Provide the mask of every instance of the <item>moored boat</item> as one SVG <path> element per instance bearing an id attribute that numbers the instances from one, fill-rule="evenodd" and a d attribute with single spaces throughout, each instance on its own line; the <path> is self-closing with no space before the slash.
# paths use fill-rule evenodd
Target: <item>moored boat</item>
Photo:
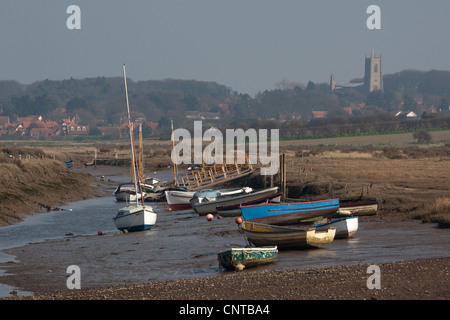
<path id="1" fill-rule="evenodd" d="M 264 203 L 273 202 L 280 202 L 280 198 L 282 194 L 282 192 L 278 192 L 267 196 L 264 196 L 255 200 L 249 201 L 245 201 L 241 204 L 236 204 L 226 205 L 228 204 L 217 206 L 216 209 L 218 214 L 223 217 L 231 217 L 238 216 L 242 215 L 240 207 L 245 206 Z"/>
<path id="2" fill-rule="evenodd" d="M 195 194 L 201 195 L 202 192 L 209 192 L 211 197 L 214 194 L 217 198 L 218 194 L 216 193 L 220 193 L 219 196 L 222 196 L 235 194 L 239 194 L 250 191 L 249 188 L 243 187 L 245 188 L 220 189 L 214 190 L 210 189 L 201 191 L 193 191 L 170 189 L 165 191 L 166 199 L 170 209 L 174 211 L 177 210 L 183 210 L 192 209 L 192 206 L 190 200 L 193 199 Z"/>
<path id="3" fill-rule="evenodd" d="M 67 161 L 64 162 L 67 168 L 68 167 L 69 168 L 73 166 L 74 162 L 71 160 Z"/>
<path id="4" fill-rule="evenodd" d="M 270 188 L 243 194 L 233 195 L 221 196 L 212 201 L 204 201 L 200 203 L 196 203 L 192 204 L 193 209 L 200 215 L 212 214 L 217 213 L 217 207 L 225 205 L 239 205 L 245 202 L 252 201 L 277 193 L 279 187 Z"/>
<path id="5" fill-rule="evenodd" d="M 336 213 L 339 208 L 339 199 L 326 199 L 328 200 L 323 200 L 307 202 L 277 203 L 260 204 L 247 206 L 242 206 L 241 210 L 244 220 L 260 223 L 279 225 L 300 224 L 303 220 L 318 217 L 326 218 L 331 216 Z"/>
<path id="6" fill-rule="evenodd" d="M 357 232 L 358 228 L 358 216 L 354 216 L 350 217 L 335 219 L 333 219 L 329 222 L 317 224 L 312 226 L 317 230 L 322 231 L 326 230 L 331 227 L 336 227 L 336 232 L 335 239 L 343 239 L 348 238 L 352 236 Z"/>
<path id="7" fill-rule="evenodd" d="M 219 266 L 223 267 L 230 270 L 236 270 L 241 271 L 245 268 L 249 268 L 264 265 L 271 263 L 275 261 L 278 255 L 278 250 L 276 246 L 269 247 L 259 247 L 237 248 L 232 248 L 229 250 L 222 252 L 218 254 Z"/>
<path id="8" fill-rule="evenodd" d="M 134 193 L 136 196 L 135 202 L 127 203 L 126 207 L 120 209 L 113 218 L 113 220 L 117 228 L 122 231 L 140 231 L 147 230 L 154 226 L 156 222 L 157 216 L 152 207 L 139 203 L 138 197 L 143 198 L 143 193 L 141 183 L 137 175 L 138 169 L 135 154 L 133 135 L 133 127 L 131 122 L 126 79 L 125 66 L 123 64 L 123 72 L 125 89 L 127 109 L 131 148 L 131 157 L 133 169 Z"/>
<path id="9" fill-rule="evenodd" d="M 153 211 L 152 207 L 140 205 L 133 205 L 127 207 L 121 208 L 113 219 L 116 226 L 120 231 L 128 231 L 130 232 L 147 230 L 151 228 L 156 224 L 157 214 Z"/>
<path id="10" fill-rule="evenodd" d="M 192 209 L 191 205 L 189 201 L 193 196 L 195 192 L 184 190 L 170 190 L 170 189 L 165 191 L 166 200 L 171 210 L 183 210 Z"/>
<path id="11" fill-rule="evenodd" d="M 250 242 L 256 246 L 277 246 L 279 250 L 288 249 L 300 249 L 320 247 L 320 246 L 331 243 L 334 239 L 337 228 L 331 227 L 324 231 L 319 231 L 314 228 L 297 228 L 264 224 L 245 221 L 240 226 L 249 242 Z"/>
<path id="12" fill-rule="evenodd" d="M 228 196 L 235 196 L 246 194 L 253 192 L 253 189 L 249 187 L 244 187 L 240 188 L 223 189 L 211 190 L 197 191 L 190 200 L 191 207 L 196 203 L 200 203 L 204 200 L 209 201 L 213 201 L 217 199 L 218 198 Z"/>
<path id="13" fill-rule="evenodd" d="M 132 182 L 127 182 L 129 183 L 123 183 L 118 186 L 113 193 L 116 199 L 116 201 L 121 201 L 132 202 L 137 200 L 141 200 L 143 195 L 145 198 L 145 193 L 141 194 L 140 192 L 136 193 L 135 186 L 136 185 Z"/>
<path id="14" fill-rule="evenodd" d="M 365 215 L 376 215 L 378 211 L 380 199 L 363 199 L 357 198 L 359 199 L 340 199 L 340 205 L 336 215 L 341 216 L 347 216 L 356 215 L 360 216 Z"/>

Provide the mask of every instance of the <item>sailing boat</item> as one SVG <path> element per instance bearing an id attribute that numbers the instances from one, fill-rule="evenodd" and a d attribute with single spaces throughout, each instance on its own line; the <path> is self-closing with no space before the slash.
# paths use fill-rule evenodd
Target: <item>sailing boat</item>
<path id="1" fill-rule="evenodd" d="M 141 231 L 150 229 L 156 223 L 157 215 L 151 206 L 145 206 L 143 200 L 140 204 L 137 196 L 134 203 L 131 203 L 125 207 L 121 208 L 113 219 L 116 226 L 120 231 Z M 128 124 L 130 131 L 131 153 L 132 157 L 133 175 L 135 194 L 142 194 L 142 188 L 140 180 L 138 177 L 139 168 L 138 168 L 134 144 L 132 125 L 131 121 L 127 87 L 125 65 L 123 65 L 123 71 L 125 90 L 128 119 Z"/>
<path id="2" fill-rule="evenodd" d="M 136 192 L 135 188 L 135 184 L 134 180 L 136 176 L 134 173 L 136 169 L 134 164 L 132 160 L 131 165 L 131 182 L 122 183 L 116 188 L 112 194 L 114 195 L 117 201 L 121 201 L 132 202 L 143 199 L 145 200 L 146 194 L 148 187 L 141 184 L 141 188 L 145 191 L 141 193 Z M 139 147 L 139 159 L 138 164 L 139 168 L 138 173 L 139 171 L 139 177 L 143 177 L 142 152 L 142 133 L 141 124 L 139 124 L 139 132 L 140 136 Z M 134 135 L 133 130 L 134 126 L 130 126 L 130 135 Z"/>

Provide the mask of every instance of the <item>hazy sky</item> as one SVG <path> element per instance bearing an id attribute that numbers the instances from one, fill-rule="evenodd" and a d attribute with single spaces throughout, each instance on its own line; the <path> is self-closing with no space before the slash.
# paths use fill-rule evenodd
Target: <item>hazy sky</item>
<path id="1" fill-rule="evenodd" d="M 129 0 L 74 0 L 70 1 L 52 0 L 0 0 L 0 80 L 16 80 L 25 84 L 44 79 L 55 80 L 104 76 L 122 76 L 122 63 L 127 65 L 127 76 L 133 80 L 186 79 L 213 81 L 230 87 L 238 92 L 253 95 L 259 91 L 275 88 L 277 83 L 284 79 L 294 82 L 329 82 L 330 75 L 334 74 L 338 85 L 363 76 L 365 55 L 382 54 L 382 74 L 394 73 L 406 69 L 429 70 L 433 69 L 450 70 L 450 1 L 446 0 L 391 0 L 387 1 L 337 0 L 150 0 L 143 1 Z M 371 5 L 378 5 L 381 10 L 381 30 L 369 30 L 365 24 L 370 15 L 365 10 Z M 69 30 L 65 22 L 72 16 L 65 11 L 69 5 L 78 5 L 81 10 L 80 21 L 81 29 Z"/>

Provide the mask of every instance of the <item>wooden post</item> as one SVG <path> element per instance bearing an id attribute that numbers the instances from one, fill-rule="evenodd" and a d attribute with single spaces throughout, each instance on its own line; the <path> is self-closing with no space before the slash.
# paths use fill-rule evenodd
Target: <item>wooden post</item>
<path id="1" fill-rule="evenodd" d="M 283 199 L 285 200 L 287 197 L 286 179 L 286 168 L 285 155 L 283 152 Z"/>
<path id="2" fill-rule="evenodd" d="M 286 198 L 286 178 L 285 155 L 284 153 L 280 155 L 280 168 L 279 172 L 280 182 L 280 191 L 284 193 L 282 195 L 281 197 L 283 202 Z"/>

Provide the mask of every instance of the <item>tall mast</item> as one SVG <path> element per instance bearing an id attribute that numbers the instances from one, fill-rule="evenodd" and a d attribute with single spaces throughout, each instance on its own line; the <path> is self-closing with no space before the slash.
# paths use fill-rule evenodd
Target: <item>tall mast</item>
<path id="1" fill-rule="evenodd" d="M 136 198 L 136 203 L 138 206 L 138 190 L 137 183 L 138 180 L 136 176 L 137 172 L 135 165 L 135 153 L 133 139 L 133 132 L 131 120 L 129 104 L 127 86 L 125 64 L 123 64 L 123 72 L 125 91 L 126 100 L 127 108 L 128 123 L 130 134 L 131 149 L 132 157 L 133 178 L 135 186 Z"/>
<path id="2" fill-rule="evenodd" d="M 176 186 L 178 184 L 176 170 L 176 160 L 173 164 L 173 168 L 174 182 Z M 171 117 L 171 131 L 172 131 L 171 135 L 172 145 L 172 150 L 174 150 L 174 135 L 173 124 L 173 120 Z"/>
<path id="3" fill-rule="evenodd" d="M 144 172 L 143 152 L 143 146 L 142 127 L 142 122 L 140 122 L 139 125 L 139 157 L 138 161 L 139 167 L 139 177 L 142 179 Z"/>

